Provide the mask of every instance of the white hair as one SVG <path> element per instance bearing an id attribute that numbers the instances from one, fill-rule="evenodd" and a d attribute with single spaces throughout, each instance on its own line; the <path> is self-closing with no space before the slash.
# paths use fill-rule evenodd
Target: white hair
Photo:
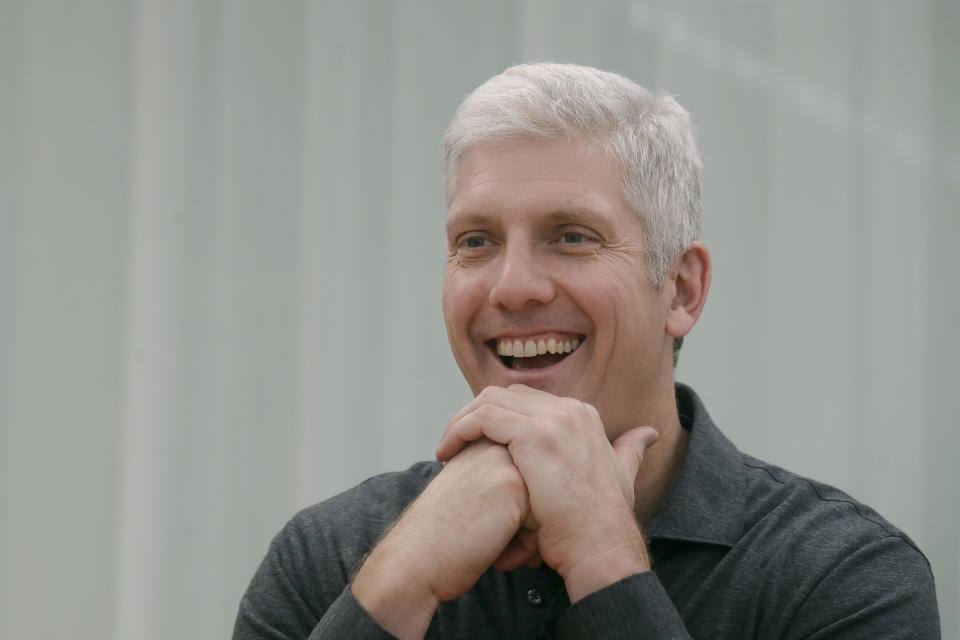
<path id="1" fill-rule="evenodd" d="M 645 238 L 645 257 L 649 280 L 659 288 L 672 264 L 700 234 L 700 200 L 699 175 L 702 164 L 694 140 L 689 114 L 670 96 L 657 96 L 621 75 L 578 65 L 540 63 L 513 66 L 482 84 L 461 103 L 443 138 L 445 158 L 445 189 L 448 206 L 452 199 L 460 160 L 466 151 L 475 144 L 508 144 L 527 140 L 578 139 L 599 147 L 622 168 L 621 184 L 625 198 L 641 217 Z"/>

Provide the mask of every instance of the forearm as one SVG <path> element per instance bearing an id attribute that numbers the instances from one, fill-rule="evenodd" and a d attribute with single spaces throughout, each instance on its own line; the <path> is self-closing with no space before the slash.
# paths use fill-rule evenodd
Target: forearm
<path id="1" fill-rule="evenodd" d="M 523 482 L 505 447 L 485 440 L 467 447 L 438 474 L 370 553 L 352 581 L 351 589 L 356 600 L 382 627 L 402 640 L 417 640 L 423 638 L 440 603 L 455 599 L 472 587 L 509 544 L 527 510 L 527 498 Z"/>
<path id="2" fill-rule="evenodd" d="M 440 602 L 429 588 L 416 578 L 416 568 L 404 566 L 405 549 L 390 549 L 389 537 L 376 547 L 356 575 L 352 584 L 348 589 L 352 600 L 385 630 L 402 640 L 419 640 L 423 638 Z"/>

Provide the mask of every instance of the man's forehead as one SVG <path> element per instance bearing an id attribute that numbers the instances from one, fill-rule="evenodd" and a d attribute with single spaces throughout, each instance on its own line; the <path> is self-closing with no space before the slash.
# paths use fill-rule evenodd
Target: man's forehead
<path id="1" fill-rule="evenodd" d="M 579 224 L 600 230 L 608 229 L 628 211 L 632 215 L 633 210 L 623 196 L 619 181 L 602 167 L 585 163 L 573 166 L 559 162 L 554 173 L 550 171 L 551 156 L 541 156 L 542 163 L 533 166 L 526 157 L 519 165 L 511 166 L 497 162 L 498 157 L 488 157 L 477 165 L 468 167 L 458 180 L 447 214 L 446 226 L 448 234 L 474 229 L 524 222 L 553 226 Z"/>
<path id="2" fill-rule="evenodd" d="M 502 162 L 513 164 L 530 164 L 532 168 L 543 167 L 542 157 L 545 153 L 555 158 L 561 156 L 566 159 L 572 159 L 606 165 L 607 170 L 617 171 L 619 167 L 609 156 L 598 141 L 585 138 L 573 138 L 542 139 L 534 138 L 517 138 L 491 143 L 477 143 L 467 148 L 458 159 L 458 173 L 472 169 L 475 164 L 485 158 L 496 157 Z M 544 167 L 544 177 L 551 176 L 552 172 L 549 167 Z"/>

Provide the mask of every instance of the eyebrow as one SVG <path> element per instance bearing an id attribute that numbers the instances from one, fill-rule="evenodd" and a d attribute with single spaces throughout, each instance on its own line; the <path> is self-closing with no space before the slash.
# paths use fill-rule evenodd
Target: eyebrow
<path id="1" fill-rule="evenodd" d="M 446 219 L 446 230 L 449 235 L 452 226 L 483 227 L 489 223 L 490 216 L 484 214 L 474 213 L 466 214 L 454 214 Z"/>
<path id="2" fill-rule="evenodd" d="M 582 223 L 591 226 L 597 226 L 604 227 L 608 224 L 604 217 L 592 209 L 580 207 L 571 207 L 552 211 L 545 216 L 547 220 L 555 224 L 574 223 Z"/>
<path id="3" fill-rule="evenodd" d="M 548 223 L 558 225 L 572 223 L 578 223 L 593 227 L 606 228 L 608 224 L 604 217 L 592 209 L 581 207 L 558 208 L 541 216 Z M 453 226 L 462 227 L 484 227 L 490 224 L 491 215 L 482 213 L 455 213 L 447 221 L 446 228 L 448 235 Z"/>

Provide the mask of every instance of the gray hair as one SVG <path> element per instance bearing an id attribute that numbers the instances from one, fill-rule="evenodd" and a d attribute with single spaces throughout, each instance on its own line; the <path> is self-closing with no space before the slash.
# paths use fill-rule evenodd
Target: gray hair
<path id="1" fill-rule="evenodd" d="M 700 201 L 699 174 L 702 165 L 694 140 L 689 114 L 670 96 L 657 96 L 621 75 L 578 65 L 538 63 L 513 66 L 482 84 L 461 103 L 443 138 L 445 158 L 445 189 L 448 206 L 452 199 L 461 157 L 475 144 L 505 144 L 524 140 L 581 139 L 600 148 L 622 168 L 621 186 L 624 196 L 641 217 L 645 238 L 645 258 L 650 282 L 660 288 L 671 265 L 700 234 Z"/>

